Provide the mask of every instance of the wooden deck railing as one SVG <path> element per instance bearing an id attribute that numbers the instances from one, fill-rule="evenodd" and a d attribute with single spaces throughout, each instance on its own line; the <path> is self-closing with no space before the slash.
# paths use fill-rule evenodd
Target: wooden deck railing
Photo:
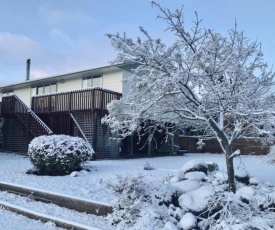
<path id="1" fill-rule="evenodd" d="M 15 95 L 9 95 L 11 96 L 6 96 L 2 98 L 2 116 L 16 116 L 26 128 L 33 136 L 48 135 L 53 133 L 45 124 L 31 109 L 26 106 L 22 100 Z"/>
<path id="2" fill-rule="evenodd" d="M 87 89 L 84 89 L 66 92 L 56 93 L 36 96 L 32 98 L 32 110 L 37 114 L 46 113 L 71 112 L 95 110 L 103 113 L 107 113 L 107 104 L 111 102 L 112 100 L 121 98 L 123 94 L 99 88 L 91 88 Z"/>

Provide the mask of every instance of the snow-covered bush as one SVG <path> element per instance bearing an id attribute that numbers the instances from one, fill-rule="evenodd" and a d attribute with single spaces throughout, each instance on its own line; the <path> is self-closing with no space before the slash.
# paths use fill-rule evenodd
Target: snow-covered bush
<path id="1" fill-rule="evenodd" d="M 236 193 L 230 192 L 227 182 L 228 178 L 226 172 L 217 170 L 219 167 L 215 164 L 215 171 L 208 171 L 207 175 L 201 171 L 201 167 L 192 167 L 199 165 L 205 165 L 199 160 L 193 160 L 186 163 L 173 177 L 167 178 L 170 182 L 151 180 L 146 181 L 140 176 L 133 176 L 123 177 L 119 176 L 117 181 L 109 183 L 109 186 L 118 198 L 113 207 L 114 212 L 107 217 L 116 227 L 116 229 L 139 229 L 188 230 L 264 230 L 275 229 L 275 186 L 262 182 L 254 177 L 250 177 L 248 185 L 246 181 L 236 181 Z M 249 173 L 243 170 L 236 170 L 238 177 L 249 177 Z M 191 168 L 192 172 L 186 172 Z"/>
<path id="2" fill-rule="evenodd" d="M 86 161 L 92 158 L 94 152 L 91 146 L 85 141 L 82 138 L 63 135 L 52 135 L 50 136 L 40 136 L 33 139 L 29 145 L 28 152 L 31 161 L 35 167 L 38 174 L 43 175 L 64 175 L 69 174 L 74 171 L 81 169 L 81 164 Z"/>
<path id="3" fill-rule="evenodd" d="M 176 200 L 177 203 L 177 195 L 175 191 L 168 183 L 163 183 L 166 181 L 144 181 L 142 176 L 138 175 L 139 176 L 117 176 L 117 181 L 111 181 L 106 184 L 112 191 L 117 198 L 113 206 L 113 213 L 107 217 L 113 225 L 116 225 L 117 229 L 162 229 L 166 222 L 168 222 L 171 218 L 168 212 L 169 204 L 173 205 Z"/>
<path id="4" fill-rule="evenodd" d="M 207 164 L 205 162 L 198 160 L 193 160 L 189 161 L 184 165 L 182 169 L 184 173 L 196 171 L 200 171 L 205 173 L 206 174 L 207 174 L 208 168 Z"/>
<path id="5" fill-rule="evenodd" d="M 177 223 L 173 223 L 180 229 L 195 229 L 204 230 L 209 229 L 213 230 L 234 229 L 242 229 L 246 230 L 257 229 L 262 229 L 266 230 L 275 228 L 275 187 L 269 184 L 262 183 L 254 177 L 249 178 L 249 173 L 244 170 L 235 170 L 238 178 L 236 183 L 237 189 L 235 194 L 228 191 L 227 174 L 221 171 L 216 171 L 208 172 L 207 177 L 198 166 L 198 170 L 186 173 L 183 177 L 172 178 L 170 182 L 180 195 L 178 201 L 180 206 L 169 212 L 173 217 L 177 213 L 182 213 L 177 219 Z M 183 167 L 183 172 L 190 168 L 195 169 L 194 165 L 199 165 L 197 160 L 193 160 L 186 163 Z"/>
<path id="6" fill-rule="evenodd" d="M 144 170 L 154 170 L 154 167 L 151 165 L 150 164 L 148 161 L 143 167 Z"/>

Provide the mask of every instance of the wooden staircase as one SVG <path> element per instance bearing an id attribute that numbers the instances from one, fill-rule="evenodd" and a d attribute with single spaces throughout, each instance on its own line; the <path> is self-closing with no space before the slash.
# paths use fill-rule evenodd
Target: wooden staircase
<path id="1" fill-rule="evenodd" d="M 53 134 L 52 130 L 25 104 L 22 100 L 15 95 L 11 95 L 2 98 L 2 102 L 1 115 L 4 119 L 4 126 L 3 131 L 5 134 L 3 140 L 3 150 L 8 151 L 12 151 L 21 153 L 26 154 L 29 141 L 38 136 L 45 135 L 49 135 Z"/>

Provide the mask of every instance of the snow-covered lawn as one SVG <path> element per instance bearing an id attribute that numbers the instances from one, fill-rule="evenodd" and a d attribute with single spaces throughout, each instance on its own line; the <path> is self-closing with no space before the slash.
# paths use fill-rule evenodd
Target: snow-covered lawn
<path id="1" fill-rule="evenodd" d="M 152 184 L 155 182 L 162 183 L 163 180 L 169 181 L 172 176 L 177 174 L 184 164 L 189 161 L 195 159 L 199 159 L 204 162 L 214 162 L 218 164 L 221 171 L 226 171 L 224 159 L 224 155 L 220 154 L 187 154 L 183 156 L 158 157 L 152 158 L 92 161 L 88 162 L 83 167 L 89 171 L 74 172 L 70 175 L 64 176 L 37 176 L 24 173 L 32 167 L 30 160 L 26 157 L 10 153 L 0 152 L 0 181 L 5 182 L 23 185 L 29 187 L 68 195 L 111 204 L 115 202 L 116 198 L 112 192 L 107 188 L 106 184 L 117 180 L 117 175 L 126 176 L 142 176 L 143 180 Z M 245 169 L 254 177 L 262 181 L 275 185 L 275 165 L 268 164 L 265 156 L 242 156 L 235 158 L 235 168 Z M 5 229 L 15 229 L 19 226 L 24 225 L 24 230 L 33 229 L 31 226 L 39 227 L 39 229 L 58 229 L 49 223 L 45 224 L 35 221 L 29 221 L 29 225 L 24 224 L 28 220 L 24 217 L 16 215 L 4 210 L 0 210 L 0 219 L 5 221 L 0 221 L 0 227 L 5 226 Z M 29 209 L 33 205 L 37 207 L 33 209 L 39 211 L 40 205 L 32 201 L 17 200 L 11 195 L 1 192 L 0 198 L 8 201 L 12 201 Z M 106 227 L 106 221 L 101 217 L 91 218 L 79 215 L 74 217 L 76 219 L 80 219 L 82 223 L 93 223 L 93 226 Z M 59 216 L 68 216 L 72 221 L 75 214 L 68 211 L 62 211 L 52 205 L 47 208 L 50 212 L 57 211 Z M 146 164 L 153 167 L 155 170 L 143 170 Z M 109 225 L 107 229 L 117 229 Z M 8 222 L 4 220 L 10 218 Z"/>
<path id="2" fill-rule="evenodd" d="M 0 155 L 0 181 L 23 185 L 44 190 L 60 193 L 106 203 L 112 203 L 114 198 L 112 192 L 106 188 L 106 182 L 115 180 L 117 175 L 140 175 L 144 176 L 146 180 L 154 180 L 166 178 L 177 172 L 188 161 L 194 159 L 200 159 L 206 162 L 216 162 L 219 166 L 221 170 L 226 170 L 224 158 L 223 154 L 187 154 L 183 156 L 159 157 L 153 158 L 131 159 L 113 160 L 91 161 L 85 164 L 84 168 L 89 169 L 90 172 L 84 171 L 77 173 L 76 178 L 70 175 L 64 176 L 37 176 L 24 173 L 26 170 L 32 168 L 32 164 L 27 157 L 14 154 L 1 152 Z M 275 184 L 275 165 L 267 164 L 264 156 L 241 156 L 240 158 L 236 158 L 234 163 L 236 168 L 246 169 L 251 175 L 271 184 Z M 156 169 L 154 170 L 144 170 L 143 167 L 147 162 Z"/>

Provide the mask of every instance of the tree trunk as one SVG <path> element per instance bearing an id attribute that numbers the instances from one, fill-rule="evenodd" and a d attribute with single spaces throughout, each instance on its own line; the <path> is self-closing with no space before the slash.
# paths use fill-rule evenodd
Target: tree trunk
<path id="1" fill-rule="evenodd" d="M 236 192 L 236 188 L 234 176 L 234 172 L 233 157 L 231 159 L 230 157 L 232 153 L 232 149 L 230 145 L 225 148 L 226 154 L 225 152 L 226 161 L 227 173 L 228 177 L 228 181 L 229 191 L 234 193 Z"/>
<path id="2" fill-rule="evenodd" d="M 209 115 L 205 116 L 207 117 L 210 127 L 211 127 L 219 140 L 219 143 L 222 148 L 224 151 L 226 159 L 226 165 L 227 169 L 228 181 L 229 191 L 230 191 L 234 193 L 236 192 L 236 187 L 234 177 L 234 173 L 233 156 L 231 159 L 230 157 L 232 153 L 232 142 L 230 145 L 228 139 L 225 134 L 223 130 L 217 124 Z"/>

